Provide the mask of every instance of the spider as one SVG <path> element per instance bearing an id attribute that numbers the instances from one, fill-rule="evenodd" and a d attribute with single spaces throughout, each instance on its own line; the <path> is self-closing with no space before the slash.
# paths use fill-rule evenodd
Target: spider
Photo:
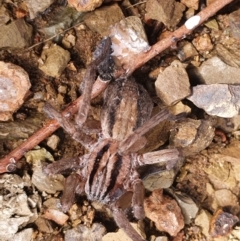
<path id="1" fill-rule="evenodd" d="M 132 77 L 122 77 L 111 83 L 110 83 L 104 94 L 104 102 L 101 115 L 101 121 L 102 133 L 97 142 L 92 138 L 81 130 L 78 120 L 75 125 L 71 120 L 57 112 L 49 103 L 45 105 L 44 110 L 50 117 L 56 119 L 59 123 L 72 137 L 83 145 L 88 150 L 88 154 L 79 157 L 63 159 L 48 165 L 44 169 L 45 173 L 50 174 L 61 173 L 67 170 L 73 172 L 66 179 L 65 187 L 61 201 L 63 211 L 66 213 L 74 202 L 75 194 L 80 194 L 85 193 L 90 201 L 97 201 L 108 206 L 112 212 L 113 217 L 117 225 L 124 230 L 127 235 L 134 241 L 142 241 L 144 240 L 133 228 L 124 213 L 123 206 L 123 202 L 130 198 L 134 216 L 137 219 L 144 219 L 144 213 L 143 205 L 144 197 L 144 187 L 137 170 L 140 167 L 162 162 L 166 164 L 166 168 L 170 169 L 178 159 L 180 155 L 177 149 L 167 149 L 138 155 L 137 151 L 141 149 L 146 143 L 145 139 L 143 135 L 160 122 L 166 119 L 176 119 L 167 110 L 163 110 L 151 118 L 152 102 L 147 92 L 143 87 L 136 83 Z M 94 64 L 89 67 L 97 70 Z M 92 69 L 88 72 L 94 73 Z M 82 105 L 79 109 L 83 109 Z"/>

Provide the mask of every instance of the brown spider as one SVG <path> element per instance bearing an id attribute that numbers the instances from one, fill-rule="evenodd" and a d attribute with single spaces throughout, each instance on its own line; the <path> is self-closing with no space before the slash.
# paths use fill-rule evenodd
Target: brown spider
<path id="1" fill-rule="evenodd" d="M 135 241 L 143 241 L 142 237 L 133 229 L 123 211 L 121 207 L 122 201 L 131 195 L 133 212 L 136 219 L 144 219 L 143 201 L 144 199 L 144 187 L 137 171 L 138 167 L 162 162 L 166 163 L 166 168 L 170 169 L 179 157 L 179 152 L 175 149 L 169 149 L 138 155 L 136 152 L 142 148 L 146 142 L 143 135 L 160 122 L 166 119 L 175 119 L 168 111 L 163 110 L 149 120 L 152 108 L 151 100 L 146 91 L 142 86 L 138 85 L 132 77 L 128 78 L 121 78 L 111 83 L 110 84 L 104 94 L 104 104 L 102 109 L 101 118 L 102 135 L 97 142 L 80 130 L 78 120 L 76 125 L 56 111 L 49 103 L 45 105 L 45 112 L 52 118 L 56 119 L 60 124 L 72 137 L 83 145 L 90 152 L 80 157 L 63 159 L 47 166 L 44 171 L 48 174 L 52 174 L 64 172 L 67 170 L 74 172 L 66 179 L 65 187 L 61 201 L 63 211 L 67 212 L 73 203 L 76 194 L 86 193 L 88 199 L 92 201 L 98 201 L 110 207 L 115 221 L 119 227 L 123 229 L 130 238 Z M 79 109 L 83 110 L 83 105 Z"/>

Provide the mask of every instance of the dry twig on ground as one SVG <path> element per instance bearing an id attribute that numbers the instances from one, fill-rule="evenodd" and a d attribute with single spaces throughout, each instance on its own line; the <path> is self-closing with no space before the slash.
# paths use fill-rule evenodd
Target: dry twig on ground
<path id="1" fill-rule="evenodd" d="M 218 0 L 213 3 L 188 20 L 187 20 L 185 24 L 172 33 L 167 37 L 165 39 L 161 40 L 151 47 L 150 51 L 136 55 L 131 64 L 129 63 L 128 69 L 131 74 L 132 72 L 163 51 L 179 40 L 183 39 L 189 34 L 196 28 L 221 9 L 225 6 L 234 0 Z M 0 173 L 10 172 L 16 169 L 16 163 L 25 153 L 33 148 L 59 128 L 59 123 L 55 120 L 50 120 L 40 129 L 30 137 L 23 143 L 3 158 L 0 161 Z M 93 87 L 91 98 L 93 99 L 98 95 L 107 87 L 107 83 L 105 83 L 98 79 L 95 83 Z M 80 96 L 79 98 L 72 102 L 62 113 L 72 115 L 77 112 L 78 106 L 82 99 Z"/>

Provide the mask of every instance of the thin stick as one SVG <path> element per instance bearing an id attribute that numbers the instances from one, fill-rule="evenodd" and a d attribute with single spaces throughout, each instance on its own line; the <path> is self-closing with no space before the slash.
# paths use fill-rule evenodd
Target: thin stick
<path id="1" fill-rule="evenodd" d="M 177 41 L 182 39 L 186 37 L 186 35 L 191 33 L 194 29 L 216 13 L 218 11 L 228 4 L 234 0 L 218 0 L 213 3 L 204 9 L 196 15 L 195 19 L 198 20 L 197 23 L 189 28 L 184 25 L 175 31 L 169 36 L 155 44 L 148 52 L 137 55 L 129 64 L 129 72 L 131 73 L 135 70 L 170 46 Z M 54 120 L 50 120 L 40 129 L 30 137 L 26 141 L 16 148 L 2 159 L 0 161 L 0 173 L 10 172 L 16 169 L 16 163 L 26 152 L 30 150 L 43 140 L 53 133 L 59 126 L 58 122 Z M 100 94 L 108 85 L 97 79 L 93 87 L 91 98 L 93 98 Z M 82 99 L 80 96 L 79 98 L 70 104 L 63 112 L 63 114 L 68 114 L 72 115 L 77 112 L 77 108 Z"/>
<path id="2" fill-rule="evenodd" d="M 9 172 L 14 171 L 16 168 L 16 163 L 25 153 L 33 148 L 42 141 L 50 135 L 60 127 L 59 123 L 55 120 L 53 119 L 48 121 L 45 125 L 31 136 L 24 142 L 7 155 L 2 159 L 0 161 L 0 173 Z M 91 95 L 91 99 L 95 98 L 96 97 L 107 87 L 108 83 L 104 81 L 103 81 L 99 78 L 98 77 L 94 84 Z M 79 105 L 82 100 L 82 99 L 81 95 L 80 97 L 71 103 L 62 113 L 64 115 L 70 116 L 77 112 L 78 108 Z"/>

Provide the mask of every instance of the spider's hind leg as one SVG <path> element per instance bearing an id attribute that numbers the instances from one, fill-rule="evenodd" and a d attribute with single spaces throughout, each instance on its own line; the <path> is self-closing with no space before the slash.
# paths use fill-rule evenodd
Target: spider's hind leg
<path id="1" fill-rule="evenodd" d="M 145 217 L 144 206 L 143 208 L 144 197 L 145 189 L 143 184 L 141 180 L 140 179 L 136 179 L 134 182 L 133 187 L 132 208 L 133 208 L 134 217 L 139 220 L 143 219 Z"/>
<path id="2" fill-rule="evenodd" d="M 129 221 L 125 215 L 122 209 L 116 206 L 116 204 L 115 203 L 111 205 L 111 208 L 113 216 L 114 219 L 119 228 L 123 229 L 128 236 L 134 241 L 145 241 L 147 240 L 143 239 L 131 225 Z"/>

